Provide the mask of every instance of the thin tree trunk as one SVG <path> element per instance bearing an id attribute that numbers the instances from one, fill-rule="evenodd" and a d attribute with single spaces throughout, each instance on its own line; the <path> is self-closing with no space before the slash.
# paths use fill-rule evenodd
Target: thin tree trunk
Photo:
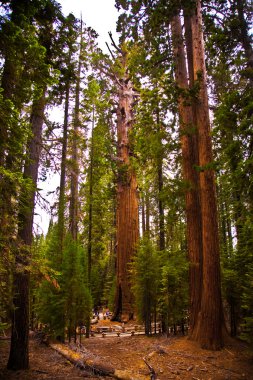
<path id="1" fill-rule="evenodd" d="M 199 82 L 200 87 L 197 101 L 196 102 L 196 117 L 198 132 L 199 162 L 200 168 L 200 188 L 202 227 L 203 257 L 203 281 L 201 303 L 201 310 L 196 328 L 195 339 L 200 342 L 203 348 L 217 350 L 223 346 L 222 329 L 224 321 L 221 294 L 220 269 L 218 225 L 214 171 L 211 167 L 213 160 L 210 127 L 207 88 L 202 25 L 201 5 L 200 0 L 197 0 L 195 12 L 191 18 L 193 49 L 193 60 L 194 80 Z"/>
<path id="2" fill-rule="evenodd" d="M 65 201 L 66 181 L 66 164 L 67 152 L 68 134 L 69 112 L 69 106 L 70 84 L 68 79 L 66 83 L 65 98 L 64 121 L 63 127 L 62 146 L 61 163 L 60 186 L 59 198 L 58 217 L 58 227 L 59 249 L 57 262 L 58 266 L 62 264 L 63 252 L 63 248 L 64 232 L 65 228 L 64 223 Z"/>
<path id="3" fill-rule="evenodd" d="M 161 140 L 159 141 L 160 149 L 159 154 L 157 160 L 157 164 L 158 186 L 158 198 L 159 220 L 159 250 L 162 251 L 165 249 L 165 233 L 164 226 L 165 228 L 164 217 L 164 210 L 162 198 L 163 182 L 163 153 L 162 144 Z M 160 132 L 160 119 L 159 104 L 156 111 L 156 116 L 157 128 L 159 134 Z"/>
<path id="4" fill-rule="evenodd" d="M 67 153 L 68 135 L 69 113 L 69 105 L 70 85 L 69 78 L 66 82 L 65 95 L 64 120 L 63 127 L 62 146 L 61 161 L 60 184 L 59 198 L 58 215 L 58 223 L 57 227 L 58 241 L 59 246 L 58 247 L 57 252 L 55 252 L 56 260 L 56 270 L 60 270 L 62 268 L 63 256 L 64 245 L 65 231 L 65 212 L 66 202 L 65 198 L 66 186 L 66 169 Z M 61 321 L 61 332 L 57 335 L 57 340 L 64 342 L 65 338 L 65 330 L 64 332 L 65 324 L 65 319 L 64 310 L 62 310 Z"/>
<path id="5" fill-rule="evenodd" d="M 32 243 L 32 232 L 34 212 L 36 187 L 38 175 L 39 160 L 41 152 L 41 148 L 42 128 L 44 119 L 45 99 L 45 94 L 46 90 L 44 89 L 43 94 L 39 100 L 34 102 L 31 116 L 32 138 L 28 147 L 28 157 L 24 171 L 24 179 L 31 180 L 31 189 L 24 188 L 20 196 L 20 206 L 19 223 L 18 238 L 20 243 L 16 257 L 16 271 L 14 274 L 14 301 L 13 299 L 14 308 L 12 322 L 12 329 L 10 354 L 8 362 L 8 369 L 27 369 L 29 366 L 28 342 L 29 330 L 29 271 L 24 267 L 30 264 L 30 251 Z"/>
<path id="6" fill-rule="evenodd" d="M 80 124 L 80 85 L 81 79 L 82 57 L 81 59 L 82 52 L 83 36 L 82 25 L 81 21 L 81 34 L 80 49 L 78 66 L 76 82 L 75 98 L 74 117 L 73 127 L 72 142 L 72 154 L 71 161 L 72 159 L 71 170 L 71 188 L 69 217 L 70 219 L 70 230 L 73 240 L 77 242 L 78 228 L 78 183 L 79 173 L 78 150 L 78 132 Z"/>
<path id="7" fill-rule="evenodd" d="M 162 202 L 161 196 L 163 188 L 163 179 L 162 164 L 162 160 L 159 160 L 158 165 L 158 180 L 159 198 L 158 202 L 159 210 L 159 250 L 162 251 L 165 249 L 165 232 L 164 227 L 165 229 L 164 217 L 164 213 L 163 200 Z"/>
<path id="8" fill-rule="evenodd" d="M 187 229 L 187 244 L 190 267 L 189 269 L 190 281 L 190 336 L 192 335 L 198 318 L 201 302 L 202 280 L 202 247 L 201 224 L 200 201 L 198 191 L 198 174 L 196 170 L 198 163 L 198 156 L 196 136 L 196 130 L 194 125 L 194 121 L 192 105 L 186 98 L 186 94 L 189 89 L 186 66 L 185 54 L 182 33 L 181 21 L 179 16 L 174 16 L 172 24 L 172 33 L 174 42 L 175 74 L 177 84 L 180 90 L 186 91 L 185 95 L 179 96 L 178 100 L 181 144 L 183 165 L 183 175 L 186 182 L 187 190 L 185 195 L 186 207 Z"/>
<path id="9" fill-rule="evenodd" d="M 145 196 L 144 193 L 141 199 L 141 212 L 142 228 L 142 236 L 144 236 L 146 231 L 146 227 L 145 210 Z"/>
<path id="10" fill-rule="evenodd" d="M 71 155 L 70 194 L 69 217 L 69 230 L 72 240 L 72 248 L 70 252 L 68 274 L 71 279 L 71 283 L 68 292 L 68 310 L 70 315 L 69 318 L 69 330 L 71 334 L 73 328 L 75 328 L 75 317 L 72 319 L 72 315 L 76 316 L 76 300 L 74 276 L 76 269 L 76 261 L 78 249 L 78 236 L 79 202 L 79 192 L 78 188 L 79 172 L 79 163 L 78 140 L 78 135 L 80 124 L 80 89 L 81 75 L 82 63 L 83 41 L 83 32 L 82 21 L 81 19 L 80 32 L 81 32 L 78 65 L 76 77 L 75 102 L 73 120 L 73 125 L 71 145 Z M 70 335 L 69 339 L 71 339 Z"/>
<path id="11" fill-rule="evenodd" d="M 150 232 L 150 200 L 149 195 L 146 191 L 145 195 L 145 199 L 146 213 L 146 234 L 149 238 Z"/>
<path id="12" fill-rule="evenodd" d="M 90 161 L 90 168 L 89 189 L 89 215 L 88 220 L 89 218 L 88 235 L 88 283 L 90 288 L 91 282 L 91 276 L 92 256 L 92 232 L 93 224 L 92 226 L 93 218 L 93 165 L 94 145 L 93 147 L 94 141 L 94 135 L 93 137 L 94 131 L 95 115 L 94 104 L 93 107 L 92 125 L 91 136 L 91 140 Z"/>

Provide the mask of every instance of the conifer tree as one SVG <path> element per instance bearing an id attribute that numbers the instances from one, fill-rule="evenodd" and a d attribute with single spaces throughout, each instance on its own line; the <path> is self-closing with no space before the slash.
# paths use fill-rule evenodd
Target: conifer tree
<path id="1" fill-rule="evenodd" d="M 117 48 L 120 55 L 120 74 L 117 79 L 118 85 L 117 129 L 117 150 L 118 172 L 117 184 L 116 237 L 116 289 L 114 313 L 114 318 L 126 322 L 133 317 L 133 295 L 131 289 L 131 284 L 128 266 L 135 251 L 139 233 L 137 185 L 135 171 L 131 164 L 130 156 L 133 148 L 131 145 L 130 134 L 133 124 L 133 107 L 135 95 L 130 77 L 129 77 L 127 64 L 128 54 L 126 46 L 122 45 L 121 48 Z"/>
<path id="2" fill-rule="evenodd" d="M 29 331 L 29 272 L 26 267 L 29 266 L 31 246 L 32 246 L 32 237 L 33 219 L 35 203 L 35 195 L 38 176 L 39 162 L 42 145 L 42 130 L 44 119 L 46 88 L 46 84 L 42 84 L 39 89 L 39 94 L 33 103 L 31 115 L 31 137 L 28 141 L 27 146 L 27 156 L 24 169 L 24 180 L 31 181 L 30 188 L 21 188 L 19 202 L 20 204 L 18 217 L 19 221 L 18 232 L 18 246 L 16 247 L 15 262 L 16 269 L 14 272 L 14 295 L 13 306 L 15 310 L 13 311 L 11 345 L 10 354 L 8 364 L 9 369 L 27 369 L 29 365 L 28 339 Z M 41 26 L 40 35 L 40 43 L 46 50 L 46 55 L 44 61 L 46 65 L 50 63 L 51 59 L 52 26 L 57 14 L 57 9 L 52 7 L 48 3 L 47 10 L 47 19 L 43 19 L 44 25 Z"/>
<path id="3" fill-rule="evenodd" d="M 132 275 L 133 289 L 135 297 L 135 302 L 138 316 L 140 320 L 144 322 L 145 328 L 145 334 L 148 335 L 152 334 L 152 322 L 155 318 L 156 312 L 157 299 L 159 295 L 159 258 L 158 254 L 149 238 L 145 237 L 140 243 L 135 256 L 134 257 L 132 265 Z"/>

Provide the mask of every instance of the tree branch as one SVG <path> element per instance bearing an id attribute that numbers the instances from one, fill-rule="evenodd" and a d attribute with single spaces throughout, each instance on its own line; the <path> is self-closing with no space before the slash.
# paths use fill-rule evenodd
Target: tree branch
<path id="1" fill-rule="evenodd" d="M 150 371 L 150 379 L 152 380 L 156 380 L 157 378 L 154 368 L 149 364 L 145 358 L 143 358 L 143 360 L 148 367 Z"/>
<path id="2" fill-rule="evenodd" d="M 116 44 L 112 36 L 112 33 L 110 32 L 108 32 L 110 38 L 112 42 L 112 44 L 115 48 L 120 54 L 123 54 L 123 52 Z"/>
<path id="3" fill-rule="evenodd" d="M 106 42 L 107 47 L 113 59 L 115 60 L 115 56 L 110 48 L 108 43 Z"/>

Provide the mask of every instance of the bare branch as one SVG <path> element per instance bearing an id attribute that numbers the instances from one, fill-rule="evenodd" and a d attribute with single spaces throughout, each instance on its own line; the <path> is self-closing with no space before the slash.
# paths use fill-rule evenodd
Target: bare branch
<path id="1" fill-rule="evenodd" d="M 143 360 L 148 367 L 150 371 L 150 379 L 153 380 L 157 379 L 157 378 L 154 368 L 149 364 L 145 358 L 143 358 Z"/>
<path id="2" fill-rule="evenodd" d="M 115 60 L 115 56 L 110 48 L 108 43 L 106 42 L 107 47 L 113 59 Z"/>
<path id="3" fill-rule="evenodd" d="M 108 33 L 110 38 L 112 42 L 112 44 L 115 48 L 120 54 L 123 54 L 123 52 L 116 44 L 112 36 L 112 33 L 110 32 Z"/>

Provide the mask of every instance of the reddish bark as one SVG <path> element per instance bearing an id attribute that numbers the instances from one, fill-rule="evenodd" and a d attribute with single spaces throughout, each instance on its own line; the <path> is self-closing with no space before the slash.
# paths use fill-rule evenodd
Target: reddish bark
<path id="1" fill-rule="evenodd" d="M 197 132 L 194 123 L 194 115 L 191 101 L 186 99 L 189 88 L 186 65 L 185 55 L 180 17 L 175 15 L 172 22 L 172 31 L 174 51 L 175 67 L 175 74 L 176 82 L 179 88 L 180 93 L 178 100 L 181 145 L 182 151 L 182 157 L 183 175 L 187 188 L 185 196 L 186 206 L 187 230 L 187 243 L 189 260 L 190 266 L 189 270 L 190 282 L 190 334 L 194 329 L 200 309 L 202 283 L 202 247 L 201 224 L 200 202 L 198 190 L 198 184 L 199 180 L 196 168 L 198 164 Z"/>
<path id="2" fill-rule="evenodd" d="M 119 101 L 117 113 L 118 156 L 119 168 L 117 187 L 117 201 L 116 224 L 116 243 L 117 261 L 116 266 L 117 280 L 116 297 L 114 319 L 118 319 L 122 321 L 127 321 L 133 317 L 133 295 L 131 289 L 131 284 L 129 270 L 129 265 L 136 248 L 139 233 L 138 229 L 139 225 L 138 220 L 138 201 L 136 175 L 130 161 L 130 148 L 129 133 L 133 124 L 132 105 L 134 101 L 134 93 L 131 82 L 128 76 L 124 65 L 125 71 L 125 75 L 121 81 L 121 85 L 119 91 Z M 123 62 L 125 57 L 123 56 Z"/>
<path id="3" fill-rule="evenodd" d="M 197 0 L 195 11 L 191 18 L 192 37 L 193 47 L 193 62 L 194 80 L 199 82 L 199 91 L 195 109 L 198 134 L 199 163 L 200 167 L 200 186 L 202 229 L 203 253 L 203 278 L 201 304 L 201 308 L 196 329 L 193 333 L 195 340 L 199 341 L 203 348 L 218 350 L 223 346 L 222 331 L 223 316 L 221 294 L 220 271 L 218 225 L 215 184 L 214 171 L 212 167 L 213 160 L 210 127 L 207 88 L 202 25 L 201 5 L 200 0 Z"/>

